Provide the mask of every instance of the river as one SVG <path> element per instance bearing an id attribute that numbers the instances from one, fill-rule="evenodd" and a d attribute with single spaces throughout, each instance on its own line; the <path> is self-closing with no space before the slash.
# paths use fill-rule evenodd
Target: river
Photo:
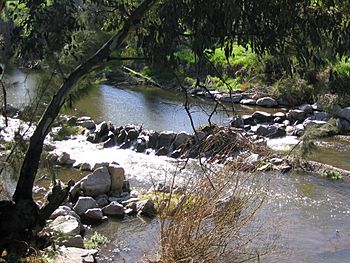
<path id="1" fill-rule="evenodd" d="M 261 262 L 308 262 L 335 263 L 350 262 L 350 189 L 348 181 L 331 181 L 314 175 L 293 173 L 285 175 L 271 173 L 258 175 L 270 180 L 268 198 L 263 207 L 257 216 L 258 220 L 265 222 L 267 227 L 273 222 L 277 222 L 270 232 L 280 241 L 275 255 L 263 258 Z M 142 124 L 146 128 L 157 130 L 191 131 L 190 121 L 184 109 L 182 97 L 178 94 L 153 88 L 140 88 L 128 89 L 118 88 L 107 85 L 103 85 L 75 104 L 77 115 L 87 115 L 93 117 L 96 121 L 109 120 L 118 125 L 131 124 Z M 139 259 L 155 245 L 158 235 L 158 225 L 156 220 L 148 221 L 138 218 L 127 218 L 122 221 L 115 220 L 93 228 L 93 231 L 98 231 L 108 236 L 111 241 L 109 245 L 102 248 L 101 252 L 102 262 L 143 262 Z M 117 160 L 125 169 L 126 174 L 134 187 L 145 188 L 150 187 L 150 177 L 160 179 L 176 170 L 177 164 L 168 158 L 141 154 L 126 150 L 109 149 L 99 150 L 90 144 L 83 151 L 78 147 L 72 147 L 72 142 L 62 142 L 62 148 L 67 147 L 74 148 L 72 152 L 73 158 L 90 158 L 98 162 L 97 158 L 107 161 Z M 349 169 L 350 158 L 348 145 L 337 139 L 330 139 L 322 142 L 323 146 L 314 159 Z M 31 87 L 35 84 L 35 77 L 26 76 L 20 71 L 15 71 L 11 77 L 16 84 L 9 94 L 9 101 L 18 105 L 26 102 L 26 96 L 30 96 Z M 213 105 L 207 101 L 193 100 L 193 117 L 196 126 L 207 122 L 208 115 L 202 112 L 202 108 L 209 113 Z M 78 177 L 84 175 L 76 171 L 66 170 L 61 172 L 61 178 Z M 227 121 L 228 116 L 222 112 L 213 115 L 213 121 L 219 123 Z M 259 108 L 249 108 L 238 106 L 234 110 L 240 114 L 249 114 Z M 193 173 L 192 166 L 186 172 Z"/>

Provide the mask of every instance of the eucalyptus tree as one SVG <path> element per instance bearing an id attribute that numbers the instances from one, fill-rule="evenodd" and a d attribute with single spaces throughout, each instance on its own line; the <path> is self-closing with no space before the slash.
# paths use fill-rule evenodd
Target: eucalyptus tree
<path id="1" fill-rule="evenodd" d="M 269 53 L 280 58 L 286 68 L 296 62 L 321 64 L 330 59 L 349 55 L 350 43 L 350 1 L 312 0 L 266 0 L 262 1 L 248 0 L 220 0 L 216 1 L 196 0 L 62 0 L 17 0 L 1 5 L 2 18 L 14 25 L 11 38 L 5 45 L 12 48 L 12 53 L 18 58 L 29 60 L 41 60 L 50 58 L 50 66 L 54 68 L 62 83 L 41 117 L 31 138 L 21 169 L 15 193 L 11 202 L 3 202 L 0 208 L 0 235 L 3 241 L 7 238 L 25 239 L 29 237 L 23 234 L 28 233 L 37 227 L 41 229 L 45 221 L 65 197 L 69 189 L 56 185 L 47 205 L 40 209 L 32 199 L 32 188 L 42 152 L 44 140 L 67 97 L 83 78 L 107 65 L 116 55 L 120 55 L 126 47 L 131 45 L 139 49 L 140 55 L 148 58 L 149 63 L 159 63 L 174 66 L 179 45 L 186 45 L 195 53 L 199 62 L 218 47 L 224 49 L 227 57 L 232 56 L 234 43 L 250 48 L 259 55 Z M 92 37 L 101 33 L 111 38 L 102 43 Z M 61 64 L 63 57 L 70 61 L 69 66 Z"/>

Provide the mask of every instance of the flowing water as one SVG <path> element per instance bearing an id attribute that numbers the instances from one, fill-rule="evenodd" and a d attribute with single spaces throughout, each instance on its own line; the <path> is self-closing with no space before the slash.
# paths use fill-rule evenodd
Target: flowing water
<path id="1" fill-rule="evenodd" d="M 262 262 L 327 262 L 335 263 L 350 262 L 350 189 L 349 184 L 346 180 L 338 181 L 332 181 L 312 175 L 295 173 L 286 175 L 276 174 L 261 174 L 260 176 L 270 179 L 268 197 L 257 218 L 268 226 L 273 224 L 270 234 L 275 236 L 279 241 L 276 255 L 263 258 Z M 77 114 L 92 116 L 97 121 L 110 120 L 117 125 L 123 125 L 129 123 L 138 124 L 143 123 L 144 127 L 157 130 L 191 131 L 191 125 L 182 104 L 182 98 L 177 94 L 152 88 L 145 88 L 125 89 L 105 85 L 77 103 Z M 92 162 L 106 161 L 117 161 L 126 169 L 126 175 L 136 189 L 147 188 L 151 185 L 151 178 L 156 181 L 171 176 L 171 171 L 177 170 L 179 164 L 168 158 L 136 153 L 128 150 L 107 149 L 101 150 L 90 144 L 85 145 L 79 138 L 73 141 L 60 142 L 60 149 L 69 151 L 74 159 Z M 105 234 L 112 241 L 101 249 L 101 262 L 141 262 L 142 256 L 153 254 L 157 245 L 158 235 L 158 225 L 156 220 L 146 221 L 141 218 L 135 217 L 122 220 L 111 220 L 88 231 L 89 236 L 94 230 Z M 350 144 L 336 138 L 323 141 L 321 150 L 315 158 L 340 167 L 349 169 L 350 153 Z M 210 111 L 212 104 L 205 101 L 193 100 L 195 125 L 206 123 L 208 116 L 200 110 Z M 63 170 L 60 175 L 64 180 L 73 177 L 77 179 L 85 175 L 73 170 Z M 235 111 L 241 114 L 248 114 L 257 109 L 237 106 Z M 218 113 L 212 117 L 217 123 L 226 122 L 227 116 L 223 113 Z M 192 164 L 183 172 L 186 176 L 197 172 L 196 164 Z M 23 102 L 24 93 L 18 97 L 18 91 L 13 91 L 12 102 Z M 23 83 L 17 87 L 20 93 L 28 90 L 23 89 Z M 23 73 L 15 71 L 14 81 Z M 33 85 L 34 80 L 30 80 L 27 86 Z M 44 184 L 48 184 L 50 180 L 44 180 Z"/>

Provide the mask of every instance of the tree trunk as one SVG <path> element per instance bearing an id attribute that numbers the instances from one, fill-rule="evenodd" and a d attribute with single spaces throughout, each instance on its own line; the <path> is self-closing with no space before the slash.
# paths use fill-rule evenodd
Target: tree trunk
<path id="1" fill-rule="evenodd" d="M 125 22 L 121 30 L 107 42 L 91 57 L 84 63 L 80 65 L 72 72 L 61 86 L 46 109 L 39 122 L 31 138 L 20 172 L 19 178 L 13 199 L 16 202 L 20 200 L 32 200 L 32 190 L 39 163 L 44 141 L 55 119 L 58 115 L 61 108 L 64 103 L 66 98 L 80 78 L 84 76 L 107 60 L 112 52 L 119 48 L 133 27 L 135 21 L 139 21 L 155 2 L 155 0 L 144 0 L 132 13 L 128 19 Z"/>
<path id="2" fill-rule="evenodd" d="M 48 203 L 40 210 L 32 198 L 32 190 L 35 178 L 37 172 L 45 138 L 49 132 L 52 125 L 67 97 L 70 93 L 77 82 L 84 76 L 108 60 L 111 53 L 120 47 L 132 28 L 135 21 L 139 21 L 157 0 L 144 0 L 131 14 L 124 24 L 120 31 L 107 42 L 92 56 L 88 60 L 77 67 L 68 77 L 60 87 L 43 114 L 30 140 L 29 144 L 21 169 L 15 192 L 13 196 L 13 201 L 0 201 L 0 254 L 5 247 L 13 240 L 22 240 L 26 241 L 31 234 L 33 229 L 39 230 L 43 227 L 45 222 L 51 214 L 62 202 L 66 197 L 69 191 L 70 184 L 66 187 L 62 187 L 61 184 L 56 184 L 48 198 Z"/>

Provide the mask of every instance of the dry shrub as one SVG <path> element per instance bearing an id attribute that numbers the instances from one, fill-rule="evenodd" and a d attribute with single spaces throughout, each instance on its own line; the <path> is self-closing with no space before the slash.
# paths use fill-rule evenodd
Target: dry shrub
<path id="1" fill-rule="evenodd" d="M 197 262 L 241 262 L 257 260 L 264 254 L 270 250 L 268 244 L 264 244 L 265 249 L 261 250 L 252 242 L 261 235 L 264 229 L 253 220 L 263 203 L 265 196 L 259 177 L 255 175 L 239 174 L 228 167 L 224 167 L 220 172 L 205 169 L 207 176 L 199 175 L 186 182 L 187 187 L 181 195 L 171 192 L 166 201 L 166 205 L 159 205 L 163 208 L 159 211 L 160 229 L 160 247 L 158 263 Z M 207 180 L 208 175 L 210 177 L 214 186 Z"/>

